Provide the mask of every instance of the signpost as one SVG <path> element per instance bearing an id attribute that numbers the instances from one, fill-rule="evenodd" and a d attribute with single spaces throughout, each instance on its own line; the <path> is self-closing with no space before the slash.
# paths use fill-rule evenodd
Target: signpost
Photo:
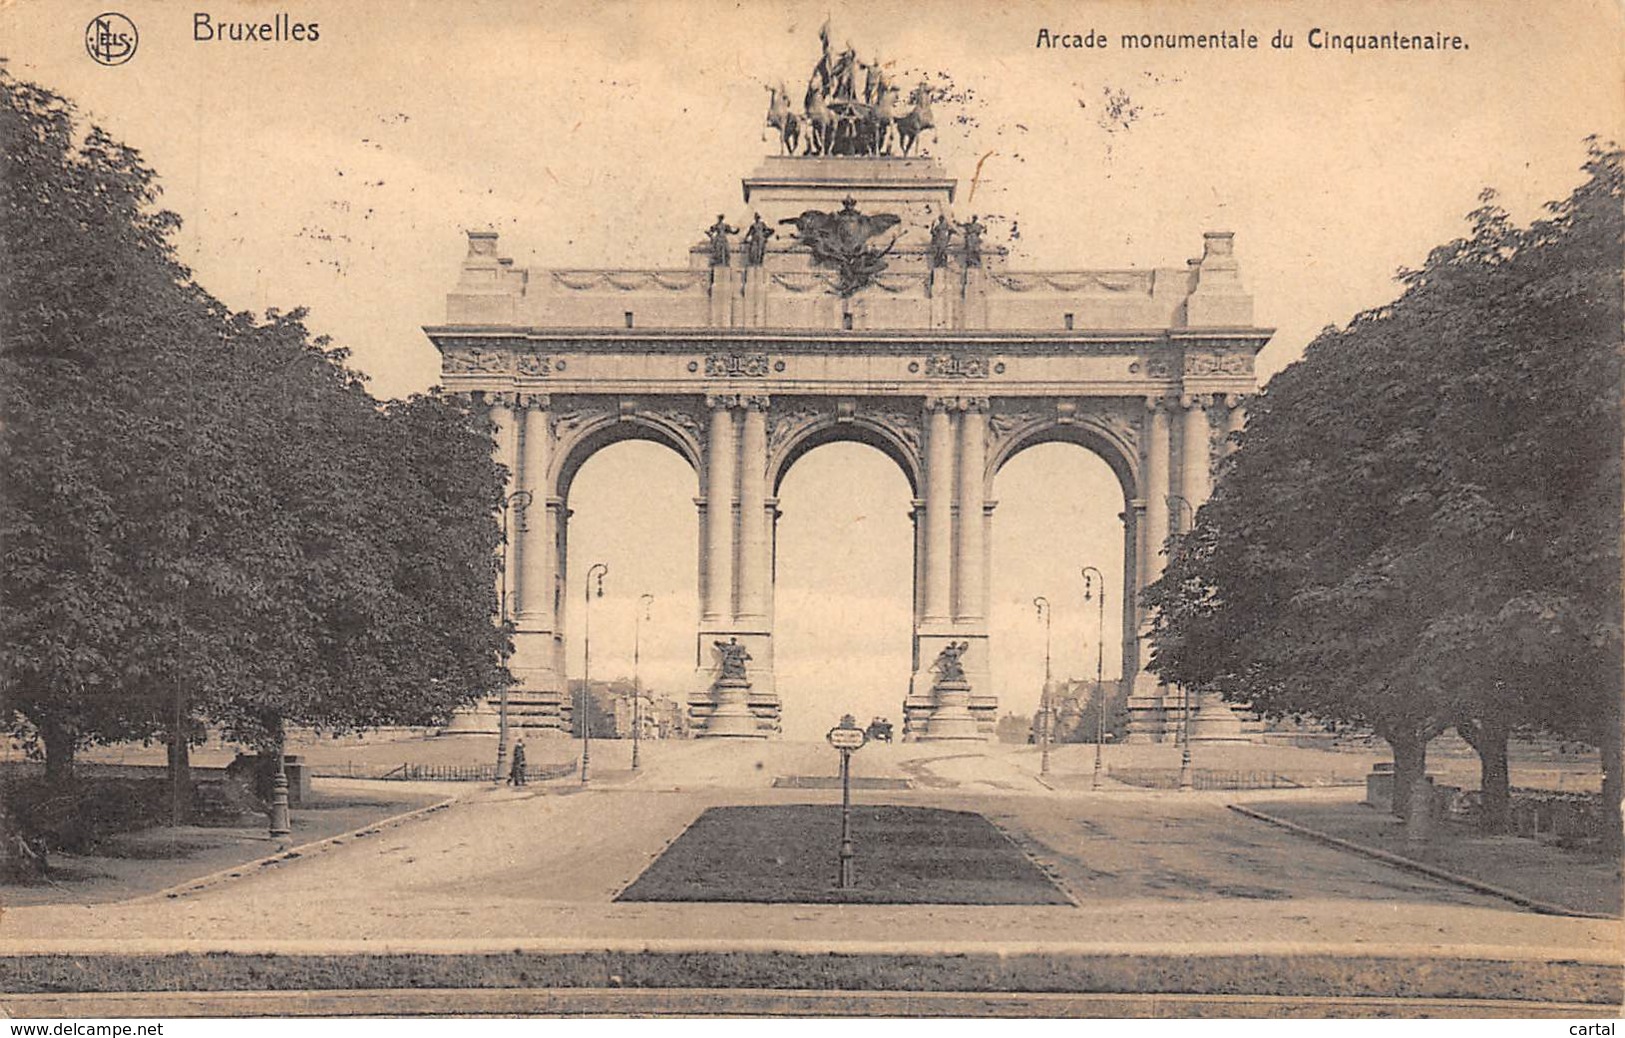
<path id="1" fill-rule="evenodd" d="M 850 823 L 850 761 L 852 753 L 866 745 L 866 735 L 863 729 L 857 727 L 855 720 L 851 715 L 845 715 L 839 726 L 831 729 L 827 735 L 828 742 L 841 753 L 842 814 L 841 819 L 841 834 L 839 850 L 839 888 L 850 889 L 854 886 L 852 861 L 854 852 Z"/>

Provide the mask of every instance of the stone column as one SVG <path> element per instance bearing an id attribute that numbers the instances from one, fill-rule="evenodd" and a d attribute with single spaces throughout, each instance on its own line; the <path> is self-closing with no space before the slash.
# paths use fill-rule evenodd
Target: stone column
<path id="1" fill-rule="evenodd" d="M 571 514 L 562 498 L 549 497 L 546 504 L 551 530 L 551 557 L 553 561 L 551 587 L 551 609 L 554 625 L 553 647 L 554 672 L 559 678 L 562 700 L 561 709 L 567 720 L 572 706 L 565 677 L 567 670 L 566 642 L 563 634 L 567 627 L 568 596 L 565 592 L 567 585 L 566 580 L 568 521 Z"/>
<path id="2" fill-rule="evenodd" d="M 1141 588 L 1159 578 L 1166 563 L 1161 553 L 1169 531 L 1170 460 L 1171 444 L 1169 413 L 1169 401 L 1165 398 L 1148 398 L 1148 427 L 1145 462 L 1145 517 L 1143 543 Z"/>
<path id="3" fill-rule="evenodd" d="M 1136 516 L 1136 526 L 1138 582 L 1130 628 L 1137 643 L 1134 655 L 1137 662 L 1133 677 L 1129 706 L 1131 721 L 1130 742 L 1163 741 L 1166 734 L 1165 689 L 1154 674 L 1143 669 L 1150 658 L 1148 615 L 1143 603 L 1143 589 L 1158 578 L 1167 563 L 1161 552 L 1169 531 L 1169 507 L 1171 463 L 1170 399 L 1150 396 L 1147 406 L 1143 488 L 1143 512 Z M 1126 630 L 1125 642 L 1131 637 Z"/>
<path id="4" fill-rule="evenodd" d="M 1137 628 L 1140 608 L 1138 580 L 1140 563 L 1139 556 L 1140 529 L 1144 524 L 1144 500 L 1136 498 L 1128 501 L 1125 511 L 1118 516 L 1124 527 L 1124 559 L 1122 593 L 1121 667 L 1120 678 L 1131 680 L 1139 669 Z"/>
<path id="5" fill-rule="evenodd" d="M 548 475 L 551 457 L 552 437 L 548 395 L 527 394 L 522 398 L 523 430 L 520 481 L 522 489 L 531 495 L 530 506 L 516 513 L 519 517 L 522 569 L 520 576 L 517 615 L 548 631 L 552 629 L 554 570 L 551 547 L 551 517 L 547 504 L 549 496 Z"/>
<path id="6" fill-rule="evenodd" d="M 740 490 L 739 551 L 738 571 L 739 599 L 738 617 L 743 621 L 765 621 L 768 592 L 767 575 L 769 566 L 766 503 L 766 411 L 770 399 L 765 396 L 749 396 L 745 401 L 741 447 L 739 483 Z M 752 268 L 751 273 L 759 273 L 762 268 Z"/>
<path id="7" fill-rule="evenodd" d="M 926 484 L 925 591 L 922 618 L 923 622 L 945 622 L 951 619 L 953 470 L 954 454 L 952 422 L 947 400 L 933 399 L 927 401 Z"/>
<path id="8" fill-rule="evenodd" d="M 1194 521 L 1194 512 L 1206 502 L 1211 492 L 1212 470 L 1212 426 L 1209 409 L 1217 403 L 1211 396 L 1193 395 L 1182 399 L 1185 407 L 1182 438 L 1182 495 L 1189 502 L 1192 514 L 1186 521 Z M 1224 703 L 1204 693 L 1187 693 L 1180 698 L 1192 712 L 1188 730 L 1191 742 L 1245 741 L 1240 718 Z"/>
<path id="9" fill-rule="evenodd" d="M 933 701 L 930 692 L 930 676 L 922 671 L 923 666 L 920 633 L 925 613 L 928 548 L 927 540 L 928 518 L 926 499 L 918 497 L 913 500 L 909 514 L 913 533 L 914 553 L 913 578 L 913 621 L 914 635 L 912 642 L 911 675 L 903 706 L 903 721 L 901 734 L 904 739 L 914 739 L 924 731 Z"/>
<path id="10" fill-rule="evenodd" d="M 969 397 L 960 416 L 957 500 L 959 521 L 955 566 L 956 574 L 954 616 L 956 620 L 980 620 L 984 617 L 985 556 L 984 552 L 985 498 L 983 479 L 987 418 L 987 400 Z"/>
<path id="11" fill-rule="evenodd" d="M 555 505 L 550 503 L 549 472 L 553 443 L 549 396 L 527 392 L 519 395 L 519 464 L 516 482 L 529 496 L 529 504 L 513 506 L 509 529 L 519 560 L 512 579 L 517 579 L 517 595 L 510 597 L 510 615 L 515 624 L 514 651 L 509 664 L 518 684 L 509 692 L 510 726 L 530 732 L 557 734 L 567 729 L 562 672 L 558 667 L 555 615 L 557 574 L 554 526 Z"/>
<path id="12" fill-rule="evenodd" d="M 514 415 L 516 396 L 511 393 L 488 394 L 491 419 L 495 427 L 493 437 L 493 458 L 507 470 L 503 486 L 504 501 L 502 505 L 505 511 L 498 520 L 505 524 L 508 540 L 504 546 L 502 559 L 504 572 L 498 576 L 498 594 L 515 591 L 518 586 L 520 566 L 522 562 L 519 540 L 515 527 L 516 513 L 508 507 L 507 499 L 518 487 L 518 426 Z M 498 607 L 500 616 L 503 605 L 499 598 Z M 514 598 L 510 594 L 509 602 L 510 608 Z"/>
<path id="13" fill-rule="evenodd" d="M 733 575 L 732 570 L 734 535 L 733 497 L 735 484 L 736 452 L 733 408 L 734 398 L 729 396 L 708 396 L 706 402 L 711 411 L 707 449 L 707 495 L 703 542 L 705 547 L 705 581 L 702 620 L 713 622 L 731 619 L 733 612 Z"/>
<path id="14" fill-rule="evenodd" d="M 1226 402 L 1229 406 L 1224 429 L 1225 435 L 1224 453 L 1226 457 L 1236 449 L 1236 443 L 1231 439 L 1231 435 L 1242 431 L 1246 423 L 1245 398 L 1234 393 L 1226 397 Z"/>
<path id="15" fill-rule="evenodd" d="M 1181 443 L 1182 466 L 1180 494 L 1189 505 L 1190 513 L 1173 516 L 1175 527 L 1183 533 L 1194 520 L 1194 514 L 1207 500 L 1211 491 L 1211 440 L 1212 428 L 1208 411 L 1213 398 L 1201 395 L 1185 396 L 1181 401 L 1184 407 Z"/>

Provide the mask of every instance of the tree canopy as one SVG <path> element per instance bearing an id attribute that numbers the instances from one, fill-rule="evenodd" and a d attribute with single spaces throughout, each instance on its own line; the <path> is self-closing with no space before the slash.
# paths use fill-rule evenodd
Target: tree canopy
<path id="1" fill-rule="evenodd" d="M 1218 692 L 1271 716 L 1309 715 L 1326 722 L 1369 726 L 1395 745 L 1396 759 L 1452 725 L 1472 740 L 1482 729 L 1541 728 L 1602 745 L 1614 809 L 1618 804 L 1621 667 L 1621 250 L 1625 240 L 1621 153 L 1592 141 L 1581 186 L 1528 227 L 1517 227 L 1486 191 L 1467 236 L 1435 249 L 1420 269 L 1400 273 L 1405 290 L 1394 303 L 1358 315 L 1346 328 L 1328 328 L 1249 404 L 1249 420 L 1212 496 L 1147 597 L 1156 614 L 1152 668 L 1166 680 Z"/>
<path id="2" fill-rule="evenodd" d="M 84 743 L 177 734 L 207 720 L 246 744 L 274 747 L 288 724 L 338 731 L 387 724 L 429 724 L 510 680 L 502 663 L 507 634 L 492 624 L 501 532 L 495 518 L 504 474 L 491 459 L 488 422 L 468 402 L 437 394 L 379 403 L 333 345 L 307 333 L 303 312 L 233 313 L 198 286 L 174 250 L 179 217 L 159 207 L 159 180 L 136 152 L 80 121 L 64 100 L 0 69 L 0 383 L 0 717 L 28 738 L 39 738 L 59 768 Z"/>

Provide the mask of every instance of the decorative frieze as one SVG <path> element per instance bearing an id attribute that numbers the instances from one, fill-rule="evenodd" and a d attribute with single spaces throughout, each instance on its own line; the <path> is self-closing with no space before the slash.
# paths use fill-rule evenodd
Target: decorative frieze
<path id="1" fill-rule="evenodd" d="M 1253 374 L 1254 366 L 1254 357 L 1251 353 L 1233 352 L 1220 354 L 1188 352 L 1185 354 L 1183 372 L 1185 376 L 1206 376 L 1210 375 L 1249 376 Z"/>
<path id="2" fill-rule="evenodd" d="M 1043 416 L 1036 411 L 1026 410 L 1014 412 L 996 411 L 989 415 L 988 421 L 991 437 L 995 443 L 1002 442 L 1019 429 L 1041 420 Z"/>
<path id="3" fill-rule="evenodd" d="M 703 428 L 697 417 L 689 411 L 675 408 L 663 410 L 646 412 L 649 418 L 671 424 L 680 428 L 691 435 L 697 444 L 701 439 Z"/>
<path id="4" fill-rule="evenodd" d="M 988 358 L 970 354 L 955 353 L 931 355 L 925 358 L 925 376 L 935 378 L 974 379 L 985 379 L 989 377 L 992 365 Z"/>
<path id="5" fill-rule="evenodd" d="M 443 356 L 443 370 L 448 373 L 471 374 L 504 373 L 509 370 L 510 356 L 506 351 L 485 349 L 480 347 L 460 347 L 447 350 Z"/>
<path id="6" fill-rule="evenodd" d="M 1175 367 L 1173 361 L 1166 357 L 1153 357 L 1145 359 L 1144 369 L 1148 378 L 1155 379 L 1172 379 L 1175 375 Z"/>
<path id="7" fill-rule="evenodd" d="M 921 455 L 922 434 L 919 416 L 898 411 L 881 411 L 872 413 L 865 413 L 865 418 L 884 428 L 902 440 L 917 457 Z"/>
<path id="8" fill-rule="evenodd" d="M 769 356 L 765 353 L 747 353 L 732 352 L 723 354 L 708 354 L 705 359 L 705 377 L 740 378 L 760 378 L 767 377 L 771 366 Z"/>
<path id="9" fill-rule="evenodd" d="M 1014 274 L 993 274 L 993 280 L 1001 287 L 1011 292 L 1050 291 L 1066 293 L 1113 293 L 1136 292 L 1150 294 L 1152 285 L 1150 272 L 1141 271 L 1079 271 L 1069 272 Z"/>
<path id="10" fill-rule="evenodd" d="M 821 412 L 803 406 L 789 411 L 775 411 L 771 420 L 768 441 L 770 452 L 775 453 L 790 440 L 822 417 Z"/>
<path id="11" fill-rule="evenodd" d="M 576 271 L 559 270 L 551 272 L 551 281 L 564 288 L 575 291 L 582 291 L 611 289 L 624 292 L 657 289 L 674 292 L 696 289 L 703 284 L 703 275 L 697 272 L 675 270 L 667 271 Z"/>
<path id="12" fill-rule="evenodd" d="M 576 429 L 604 413 L 602 409 L 586 408 L 575 408 L 567 410 L 552 412 L 553 429 L 556 439 L 564 440 Z"/>
<path id="13" fill-rule="evenodd" d="M 526 352 L 519 354 L 517 360 L 517 371 L 520 376 L 539 378 L 547 377 L 553 372 L 553 361 L 551 357 L 534 352 Z"/>

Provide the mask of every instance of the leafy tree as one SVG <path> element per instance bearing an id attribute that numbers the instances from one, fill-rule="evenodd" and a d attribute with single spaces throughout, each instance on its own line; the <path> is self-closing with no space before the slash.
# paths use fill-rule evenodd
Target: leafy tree
<path id="1" fill-rule="evenodd" d="M 93 737 L 123 738 L 148 736 L 156 728 L 151 709 L 141 699 L 124 650 L 144 633 L 143 593 L 122 564 L 122 547 L 136 536 L 136 521 L 123 496 L 153 472 L 152 460 L 174 445 L 153 439 L 154 427 L 134 419 L 146 414 L 148 393 L 173 371 L 171 345 L 195 331 L 202 300 L 188 285 L 169 241 L 178 219 L 155 206 L 159 188 L 137 154 L 96 129 L 80 134 L 68 103 L 44 90 L 15 81 L 0 67 L 0 290 L 0 407 L 6 421 L 0 441 L 0 537 L 6 560 L 0 579 L 0 715 L 25 718 L 45 746 L 48 771 L 54 780 L 66 777 L 75 748 Z"/>
<path id="2" fill-rule="evenodd" d="M 207 720 L 249 745 L 274 750 L 289 724 L 340 732 L 383 724 L 427 724 L 510 680 L 501 662 L 508 634 L 493 625 L 502 473 L 490 457 L 489 424 L 464 401 L 434 394 L 380 405 L 327 341 L 310 339 L 300 313 L 233 314 L 199 288 L 173 252 L 178 217 L 157 208 L 157 179 L 136 154 L 94 128 L 81 132 L 68 102 L 0 71 L 0 238 L 6 262 L 0 265 L 0 431 L 0 719 L 43 743 L 50 779 L 66 779 L 76 747 L 92 742 L 160 736 L 168 740 L 178 788 L 186 782 L 186 745 Z"/>
<path id="3" fill-rule="evenodd" d="M 1398 301 L 1324 333 L 1254 401 L 1242 442 L 1148 600 L 1157 612 L 1153 666 L 1165 679 L 1219 692 L 1273 717 L 1307 714 L 1328 722 L 1370 726 L 1393 746 L 1400 807 L 1424 772 L 1426 743 L 1453 725 L 1481 752 L 1488 827 L 1502 824 L 1507 794 L 1506 741 L 1510 731 L 1535 727 L 1584 737 L 1603 746 L 1611 839 L 1620 836 L 1620 338 L 1621 154 L 1591 144 L 1586 183 L 1529 228 L 1518 229 L 1489 201 L 1473 215 L 1473 235 L 1435 250 L 1421 270 L 1402 274 L 1406 289 Z"/>
<path id="4" fill-rule="evenodd" d="M 1061 694 L 1057 705 L 1054 737 L 1057 742 L 1094 744 L 1098 731 L 1109 741 L 1121 741 L 1127 734 L 1129 722 L 1128 695 L 1121 683 L 1109 682 L 1099 687 L 1092 681 L 1073 681 Z M 1099 714 L 1103 708 L 1105 712 L 1103 719 Z"/>

